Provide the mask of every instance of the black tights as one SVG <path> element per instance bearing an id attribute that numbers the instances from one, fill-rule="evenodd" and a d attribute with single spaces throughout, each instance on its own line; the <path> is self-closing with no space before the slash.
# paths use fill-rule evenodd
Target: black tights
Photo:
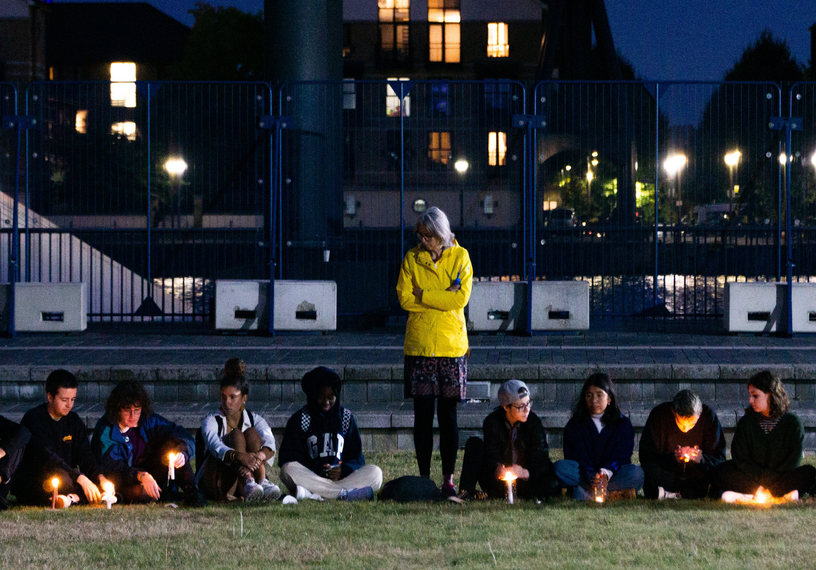
<path id="1" fill-rule="evenodd" d="M 438 397 L 437 414 L 440 438 L 440 447 L 443 476 L 452 475 L 454 472 L 459 444 L 459 433 L 457 419 L 457 407 L 458 399 Z M 434 397 L 414 397 L 414 440 L 416 455 L 420 476 L 429 477 L 431 457 L 433 446 L 433 437 Z"/>

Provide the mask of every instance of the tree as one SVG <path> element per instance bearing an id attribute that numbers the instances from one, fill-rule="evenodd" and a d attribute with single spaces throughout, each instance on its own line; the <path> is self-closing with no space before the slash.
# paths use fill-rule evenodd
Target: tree
<path id="1" fill-rule="evenodd" d="M 769 29 L 765 29 L 756 41 L 745 49 L 740 58 L 724 76 L 725 81 L 771 81 L 780 82 L 787 81 L 794 82 L 803 80 L 803 66 L 797 62 L 785 40 L 775 38 Z"/>
<path id="2" fill-rule="evenodd" d="M 214 7 L 208 4 L 199 2 L 190 12 L 194 16 L 195 21 L 181 61 L 170 70 L 173 78 L 183 80 L 209 80 L 232 81 L 260 80 L 263 76 L 264 32 L 264 20 L 262 11 L 253 15 L 231 7 Z"/>

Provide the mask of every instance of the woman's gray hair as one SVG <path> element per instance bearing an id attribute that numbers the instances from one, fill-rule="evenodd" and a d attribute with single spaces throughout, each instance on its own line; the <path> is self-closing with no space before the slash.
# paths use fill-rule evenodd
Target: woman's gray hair
<path id="1" fill-rule="evenodd" d="M 420 215 L 415 226 L 415 230 L 418 230 L 418 226 L 423 225 L 432 234 L 440 239 L 444 247 L 448 248 L 452 246 L 455 235 L 450 228 L 450 223 L 445 213 L 435 206 L 429 208 Z"/>
<path id="2" fill-rule="evenodd" d="M 685 418 L 701 416 L 703 405 L 700 396 L 695 392 L 686 389 L 677 393 L 672 402 L 672 409 L 677 416 Z"/>

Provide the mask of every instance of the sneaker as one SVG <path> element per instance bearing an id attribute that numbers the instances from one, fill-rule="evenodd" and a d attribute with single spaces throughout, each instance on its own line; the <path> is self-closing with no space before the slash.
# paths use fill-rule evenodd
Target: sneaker
<path id="1" fill-rule="evenodd" d="M 248 480 L 244 483 L 243 490 L 244 502 L 251 503 L 263 501 L 265 495 L 263 487 L 253 480 Z"/>
<path id="2" fill-rule="evenodd" d="M 269 502 L 277 500 L 281 495 L 281 491 L 279 487 L 266 479 L 264 479 L 259 483 L 263 491 L 263 501 Z"/>
<path id="3" fill-rule="evenodd" d="M 441 488 L 441 493 L 443 498 L 446 498 L 459 495 L 457 489 L 455 485 L 451 483 L 444 483 Z"/>
<path id="4" fill-rule="evenodd" d="M 190 486 L 184 492 L 184 502 L 186 506 L 194 508 L 199 508 L 207 505 L 207 501 L 202 492 L 196 486 Z"/>
<path id="5" fill-rule="evenodd" d="M 348 490 L 343 490 L 338 497 L 339 500 L 351 501 L 372 500 L 374 495 L 372 487 L 367 486 L 365 487 Z"/>
<path id="6" fill-rule="evenodd" d="M 608 492 L 607 500 L 611 502 L 615 501 L 626 500 L 632 500 L 636 498 L 637 493 L 635 489 L 629 488 L 631 489 L 626 489 Z"/>
<path id="7" fill-rule="evenodd" d="M 475 500 L 476 501 L 483 501 L 488 499 L 487 493 L 480 491 L 469 491 L 463 489 L 458 493 L 457 497 L 462 500 L 467 501 Z"/>
<path id="8" fill-rule="evenodd" d="M 658 500 L 675 499 L 680 499 L 682 495 L 678 492 L 667 492 L 664 488 L 659 486 L 658 489 Z"/>
<path id="9" fill-rule="evenodd" d="M 296 496 L 295 494 L 297 500 L 309 499 L 318 501 L 322 501 L 324 500 L 320 495 L 312 493 L 307 489 L 303 487 L 298 485 L 296 488 Z"/>

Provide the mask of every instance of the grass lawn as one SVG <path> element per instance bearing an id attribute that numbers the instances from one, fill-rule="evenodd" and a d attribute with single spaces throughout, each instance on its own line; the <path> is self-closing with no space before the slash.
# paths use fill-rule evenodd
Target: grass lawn
<path id="1" fill-rule="evenodd" d="M 221 505 L 194 510 L 157 505 L 105 508 L 75 507 L 53 513 L 49 509 L 15 508 L 0 514 L 0 568 L 260 568 L 332 568 L 338 570 L 358 568 L 604 568 L 754 568 L 771 569 L 812 568 L 816 566 L 816 544 L 812 538 L 816 521 L 816 503 L 809 499 L 796 505 L 765 508 L 732 506 L 712 501 L 658 502 L 642 500 L 599 507 L 561 498 L 543 506 L 524 501 L 512 506 L 500 501 L 442 504 L 351 503 L 302 501 L 299 505 Z M 412 454 L 370 453 L 368 460 L 383 467 L 386 480 L 415 471 Z"/>

